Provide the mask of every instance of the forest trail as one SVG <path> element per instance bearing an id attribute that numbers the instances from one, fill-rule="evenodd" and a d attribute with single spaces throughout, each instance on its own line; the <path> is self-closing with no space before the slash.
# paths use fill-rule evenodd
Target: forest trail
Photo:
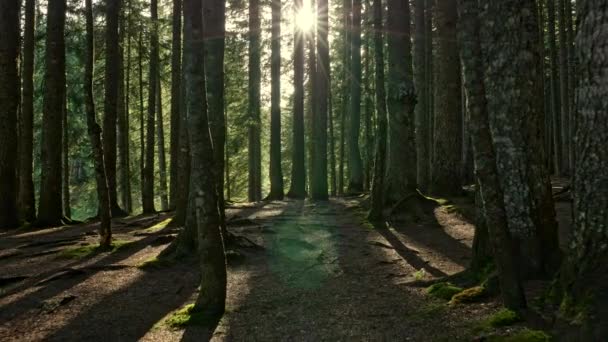
<path id="1" fill-rule="evenodd" d="M 164 226 L 169 221 L 166 214 L 115 221 L 116 238 L 130 241 L 112 253 L 100 253 L 76 259 L 66 259 L 51 252 L 16 263 L 18 253 L 5 248 L 21 238 L 21 252 L 32 234 L 60 244 L 60 249 L 73 249 L 72 240 L 78 246 L 94 243 L 94 224 L 24 234 L 0 236 L 0 270 L 4 279 L 21 275 L 43 274 L 18 281 L 0 294 L 0 340 L 11 340 L 198 341 L 210 338 L 215 341 L 257 340 L 261 341 L 374 340 L 446 341 L 471 339 L 471 329 L 478 321 L 496 310 L 498 306 L 495 302 L 472 306 L 449 307 L 443 302 L 428 297 L 422 288 L 407 285 L 413 280 L 428 279 L 456 273 L 468 264 L 473 227 L 449 206 L 438 206 L 429 220 L 403 226 L 374 227 L 367 223 L 360 199 L 352 198 L 319 203 L 304 201 L 286 201 L 234 206 L 227 211 L 229 230 L 264 248 L 243 248 L 231 253 L 229 265 L 227 311 L 214 331 L 198 326 L 188 326 L 184 329 L 171 329 L 163 322 L 171 313 L 194 300 L 198 275 L 196 262 L 143 269 L 138 266 L 156 255 L 169 243 L 177 230 Z"/>

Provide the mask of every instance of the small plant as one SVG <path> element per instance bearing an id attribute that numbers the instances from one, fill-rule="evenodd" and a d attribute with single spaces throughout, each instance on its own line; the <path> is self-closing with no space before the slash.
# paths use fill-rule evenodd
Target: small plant
<path id="1" fill-rule="evenodd" d="M 420 269 L 413 273 L 414 278 L 417 280 L 423 280 L 426 275 L 427 274 L 425 269 L 423 268 Z"/>
<path id="2" fill-rule="evenodd" d="M 489 318 L 487 322 L 489 326 L 494 327 L 500 327 L 512 325 L 516 323 L 521 321 L 522 319 L 517 313 L 511 310 L 507 309 L 501 309 Z"/>
<path id="3" fill-rule="evenodd" d="M 452 284 L 448 282 L 441 282 L 431 286 L 427 288 L 427 294 L 433 297 L 440 299 L 447 300 L 451 300 L 453 296 L 463 291 L 463 289 Z"/>

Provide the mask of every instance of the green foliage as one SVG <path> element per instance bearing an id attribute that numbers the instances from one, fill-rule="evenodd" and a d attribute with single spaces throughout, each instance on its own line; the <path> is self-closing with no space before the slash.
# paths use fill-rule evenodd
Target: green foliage
<path id="1" fill-rule="evenodd" d="M 453 296 L 463 291 L 463 289 L 452 284 L 448 282 L 439 282 L 441 283 L 434 284 L 427 288 L 427 294 L 435 298 L 446 300 L 451 300 Z"/>
<path id="2" fill-rule="evenodd" d="M 119 240 L 114 240 L 112 243 L 110 248 L 102 248 L 98 245 L 89 244 L 83 246 L 73 247 L 65 249 L 59 253 L 58 257 L 62 258 L 71 259 L 81 259 L 95 255 L 100 253 L 107 252 L 111 253 L 119 250 L 129 245 L 133 241 Z"/>
<path id="3" fill-rule="evenodd" d="M 168 218 L 150 227 L 143 230 L 143 232 L 148 233 L 152 233 L 157 232 L 167 227 L 167 226 L 172 220 L 172 218 Z"/>
<path id="4" fill-rule="evenodd" d="M 143 262 L 137 266 L 139 269 L 158 269 L 166 267 L 168 267 L 174 264 L 175 263 L 171 260 L 166 258 L 161 258 L 155 257 L 147 260 Z"/>
<path id="5" fill-rule="evenodd" d="M 466 303 L 472 303 L 481 301 L 487 297 L 487 289 L 483 286 L 476 286 L 463 290 L 462 292 L 455 294 L 452 298 L 449 303 L 450 305 L 454 305 Z"/>
<path id="6" fill-rule="evenodd" d="M 213 318 L 208 316 L 203 312 L 193 310 L 195 309 L 194 304 L 190 304 L 177 311 L 171 314 L 164 322 L 167 326 L 173 329 L 180 329 L 185 327 L 194 325 L 197 326 L 204 326 L 212 322 Z"/>
<path id="7" fill-rule="evenodd" d="M 488 326 L 495 327 L 500 327 L 512 325 L 523 320 L 516 312 L 508 309 L 501 309 L 489 318 L 486 322 Z"/>
<path id="8" fill-rule="evenodd" d="M 548 342 L 552 340 L 551 336 L 544 332 L 539 330 L 524 329 L 512 335 L 508 336 L 491 336 L 487 338 L 487 342 Z"/>

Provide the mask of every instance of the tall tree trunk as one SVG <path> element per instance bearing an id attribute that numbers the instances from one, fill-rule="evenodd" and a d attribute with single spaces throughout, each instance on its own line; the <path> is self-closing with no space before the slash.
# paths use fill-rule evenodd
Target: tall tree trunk
<path id="1" fill-rule="evenodd" d="M 386 186 L 385 181 L 386 168 L 387 132 L 387 109 L 385 88 L 384 61 L 384 54 L 383 25 L 382 16 L 383 8 L 381 0 L 374 0 L 373 7 L 374 41 L 375 63 L 376 103 L 377 120 L 376 141 L 376 148 L 371 198 L 371 209 L 368 217 L 371 220 L 377 221 L 382 219 L 385 200 L 385 190 Z"/>
<path id="2" fill-rule="evenodd" d="M 524 0 L 513 0 L 505 3 L 493 3 L 487 6 L 481 40 L 484 45 L 488 107 L 500 183 L 504 192 L 504 202 L 510 234 L 519 246 L 520 262 L 519 268 L 525 276 L 530 276 L 552 272 L 559 261 L 555 217 L 548 175 L 544 166 L 544 152 L 542 146 L 542 92 L 540 80 L 540 63 L 538 51 L 539 40 L 535 4 Z"/>
<path id="3" fill-rule="evenodd" d="M 166 158 L 165 151 L 164 132 L 164 128 L 162 96 L 161 80 L 160 75 L 157 78 L 157 95 L 156 99 L 157 103 L 157 113 L 158 117 L 157 128 L 157 137 L 159 165 L 160 196 L 161 200 L 161 208 L 164 212 L 169 209 L 168 193 L 167 188 Z"/>
<path id="4" fill-rule="evenodd" d="M 372 39 L 369 37 L 373 20 L 371 10 L 372 7 L 367 0 L 365 18 L 366 32 L 363 47 L 363 53 L 365 57 L 363 65 L 364 105 L 364 134 L 364 142 L 365 150 L 363 163 L 364 165 L 364 191 L 370 190 L 372 180 L 374 157 L 373 128 L 373 119 L 374 107 L 372 89 L 373 77 L 371 50 Z"/>
<path id="5" fill-rule="evenodd" d="M 565 10 L 565 3 L 572 0 L 558 0 L 558 16 L 559 38 L 559 58 L 560 92 L 560 107 L 561 129 L 561 139 L 563 144 L 562 153 L 562 171 L 567 174 L 570 174 L 569 166 L 570 150 L 571 146 L 570 142 L 569 113 L 570 105 L 569 82 L 569 72 L 568 47 L 569 41 L 567 36 L 568 32 Z"/>
<path id="6" fill-rule="evenodd" d="M 329 49 L 328 32 L 329 28 L 328 5 L 328 0 L 317 0 L 317 61 L 315 83 L 315 87 L 316 95 L 314 96 L 316 109 L 315 112 L 315 119 L 313 125 L 314 155 L 313 172 L 311 182 L 311 196 L 313 200 L 328 200 L 327 149 L 327 126 L 328 104 L 329 79 L 330 69 Z"/>
<path id="7" fill-rule="evenodd" d="M 249 149 L 248 154 L 249 162 L 248 199 L 252 202 L 261 200 L 261 143 L 260 98 L 261 71 L 260 60 L 261 47 L 260 42 L 260 17 L 259 0 L 249 0 L 249 83 L 249 102 L 248 106 L 249 120 L 249 130 L 248 134 L 249 142 Z"/>
<path id="8" fill-rule="evenodd" d="M 18 162 L 17 150 L 14 145 L 18 138 L 17 133 L 17 120 L 19 104 L 19 76 L 17 64 L 19 55 L 20 21 L 20 0 L 5 0 L 0 3 L 0 123 L 0 173 L 0 194 L 0 228 L 15 228 L 18 224 L 17 192 L 18 190 L 16 173 Z M 49 8 L 49 20 L 51 20 L 50 16 L 57 13 L 51 11 L 56 8 Z"/>
<path id="9" fill-rule="evenodd" d="M 66 0 L 49 0 L 47 10 L 47 35 L 46 42 L 43 111 L 41 150 L 41 171 L 38 216 L 36 226 L 46 226 L 61 225 L 63 214 L 61 185 L 62 181 L 61 173 L 62 165 L 62 126 L 63 96 L 66 84 L 65 73 L 65 44 L 64 35 L 66 4 Z"/>
<path id="10" fill-rule="evenodd" d="M 555 11 L 555 0 L 547 0 L 548 26 L 549 53 L 550 69 L 550 86 L 551 108 L 553 139 L 554 146 L 553 150 L 554 172 L 557 175 L 561 175 L 563 163 L 561 131 L 561 123 L 560 90 L 559 77 L 557 65 L 558 54 L 557 53 L 555 26 L 556 28 Z"/>
<path id="11" fill-rule="evenodd" d="M 141 203 L 143 208 L 145 189 L 145 183 L 144 179 L 145 171 L 145 124 L 144 101 L 143 65 L 143 26 L 140 30 L 138 42 L 138 72 L 139 94 L 139 136 L 140 148 L 139 169 L 140 177 L 139 181 L 140 185 Z"/>
<path id="12" fill-rule="evenodd" d="M 361 15 L 362 7 L 361 0 L 353 0 L 352 15 L 351 62 L 352 81 L 350 83 L 350 119 L 348 135 L 348 145 L 349 158 L 348 160 L 349 174 L 348 193 L 359 193 L 363 191 L 363 168 L 359 144 L 361 101 L 361 83 L 362 79 L 361 64 Z"/>
<path id="13" fill-rule="evenodd" d="M 120 55 L 119 73 L 118 96 L 117 125 L 117 138 L 118 160 L 118 166 L 120 197 L 120 203 L 126 212 L 128 212 L 128 203 L 129 191 L 128 187 L 129 179 L 129 174 L 128 157 L 129 153 L 128 146 L 128 123 L 126 99 L 128 91 L 126 90 L 124 81 L 125 79 L 125 75 L 124 52 L 121 45 L 119 56 Z M 122 42 L 126 30 L 125 25 L 125 21 L 121 20 L 119 36 Z"/>
<path id="14" fill-rule="evenodd" d="M 288 197 L 300 199 L 304 198 L 306 194 L 306 179 L 304 143 L 304 34 L 301 29 L 296 25 L 294 29 L 294 78 L 293 123 L 292 127 L 293 133 L 291 183 Z M 302 0 L 296 0 L 294 10 L 294 16 L 297 15 L 302 8 Z"/>
<path id="15" fill-rule="evenodd" d="M 507 219 L 503 202 L 503 195 L 496 166 L 496 159 L 491 137 L 489 124 L 485 85 L 483 74 L 484 67 L 480 42 L 479 11 L 477 0 L 458 0 L 460 57 L 463 63 L 463 70 L 465 90 L 468 98 L 467 107 L 470 117 L 471 140 L 473 145 L 478 189 L 482 207 L 484 225 L 488 229 L 494 252 L 495 262 L 499 272 L 499 279 L 504 305 L 511 309 L 518 310 L 525 308 L 526 303 L 517 268 L 518 261 L 514 243 L 511 238 L 508 228 Z M 478 230 L 476 230 L 476 241 L 479 241 Z"/>
<path id="16" fill-rule="evenodd" d="M 62 156 L 62 173 L 63 177 L 62 186 L 62 193 L 64 214 L 65 218 L 69 220 L 71 216 L 70 203 L 70 187 L 69 189 L 70 181 L 69 154 L 68 122 L 67 92 L 67 89 L 64 89 L 62 111 L 62 133 L 63 137 Z"/>
<path id="17" fill-rule="evenodd" d="M 576 121 L 577 133 L 574 141 L 576 170 L 573 179 L 573 210 L 574 224 L 568 257 L 561 271 L 561 282 L 564 292 L 561 308 L 566 319 L 570 319 L 574 323 L 567 328 L 573 334 L 565 340 L 578 341 L 599 341 L 608 336 L 608 328 L 605 323 L 605 319 L 608 314 L 606 285 L 608 281 L 608 216 L 606 210 L 608 206 L 608 150 L 605 145 L 608 140 L 608 79 L 606 71 L 606 58 L 608 51 L 605 38 L 608 34 L 608 9 L 604 1 L 594 0 L 581 0 L 577 8 L 580 20 L 576 42 L 577 50 L 578 86 L 576 90 Z"/>
<path id="18" fill-rule="evenodd" d="M 207 97 L 209 108 L 209 112 L 208 117 L 214 150 L 214 157 L 215 167 L 212 171 L 215 173 L 217 192 L 219 199 L 219 208 L 223 235 L 228 236 L 225 227 L 224 171 L 224 155 L 226 140 L 226 128 L 224 96 L 224 90 L 225 86 L 224 77 L 225 24 L 225 1 L 221 0 L 204 0 L 203 5 L 204 9 L 203 16 L 205 39 L 205 59 L 207 83 Z"/>
<path id="19" fill-rule="evenodd" d="M 126 214 L 118 205 L 116 170 L 117 172 L 117 118 L 119 110 L 119 84 L 121 81 L 120 77 L 119 16 L 121 9 L 121 0 L 106 0 L 106 20 L 105 43 L 106 48 L 105 69 L 104 106 L 103 129 L 104 159 L 110 196 L 110 203 L 113 216 L 120 216 Z"/>
<path id="20" fill-rule="evenodd" d="M 172 25 L 171 73 L 171 113 L 170 152 L 170 184 L 169 193 L 170 191 L 169 206 L 171 209 L 175 209 L 178 196 L 177 190 L 180 179 L 178 179 L 179 159 L 180 154 L 179 149 L 180 144 L 179 140 L 180 134 L 180 102 L 181 82 L 182 74 L 181 70 L 182 38 L 181 34 L 182 30 L 182 0 L 173 0 Z"/>
<path id="21" fill-rule="evenodd" d="M 385 199 L 390 203 L 395 203 L 405 196 L 416 191 L 416 166 L 416 152 L 414 130 L 415 91 L 412 76 L 412 63 L 410 32 L 410 12 L 408 3 L 396 0 L 388 0 L 389 7 L 387 23 L 390 34 L 388 40 L 388 112 L 389 116 L 388 145 L 387 185 L 385 191 Z"/>
<path id="22" fill-rule="evenodd" d="M 92 150 L 97 190 L 98 204 L 98 211 L 101 222 L 99 227 L 100 243 L 100 247 L 108 247 L 111 243 L 111 213 L 107 180 L 105 172 L 103 146 L 101 139 L 101 126 L 97 125 L 93 92 L 94 41 L 94 24 L 92 9 L 92 0 L 85 0 L 86 30 L 86 46 L 85 63 L 84 86 L 87 129 Z"/>
<path id="23" fill-rule="evenodd" d="M 155 119 L 156 97 L 157 93 L 156 89 L 157 85 L 159 54 L 158 33 L 158 0 L 151 0 L 151 23 L 150 46 L 150 53 L 148 93 L 148 104 L 146 128 L 145 160 L 144 171 L 143 206 L 143 213 L 151 213 L 155 212 L 154 203 L 154 187 L 155 183 L 154 166 L 154 147 Z"/>
<path id="24" fill-rule="evenodd" d="M 33 179 L 33 140 L 34 86 L 33 79 L 34 69 L 35 35 L 35 23 L 36 19 L 35 6 L 35 0 L 25 0 L 25 19 L 23 43 L 22 92 L 21 115 L 19 121 L 19 174 L 18 205 L 21 220 L 31 222 L 35 219 L 35 205 Z M 9 108 L 5 105 L 2 105 L 3 108 Z M 1 83 L 8 84 L 6 81 Z M 3 189 L 2 193 L 6 193 Z"/>
<path id="25" fill-rule="evenodd" d="M 426 32 L 425 0 L 414 0 L 414 21 L 415 25 L 414 40 L 414 79 L 416 91 L 415 123 L 417 164 L 417 183 L 419 188 L 424 191 L 428 190 L 430 173 L 428 143 L 429 139 L 428 116 L 428 92 L 427 81 L 428 73 L 426 60 L 427 56 L 426 41 L 427 41 Z"/>
<path id="26" fill-rule="evenodd" d="M 331 76 L 330 81 L 328 99 L 328 115 L 329 137 L 329 147 L 330 187 L 330 196 L 337 196 L 337 183 L 336 166 L 335 143 L 334 122 L 333 99 L 332 93 Z"/>
<path id="27" fill-rule="evenodd" d="M 272 52 L 271 59 L 271 123 L 270 156 L 270 192 L 267 199 L 274 200 L 282 200 L 284 196 L 283 183 L 283 178 L 281 162 L 281 110 L 280 106 L 281 96 L 280 88 L 281 66 L 281 32 L 280 28 L 281 22 L 281 0 L 273 0 L 271 4 L 272 8 L 272 13 L 271 48 Z"/>
<path id="28" fill-rule="evenodd" d="M 429 183 L 426 190 L 429 191 L 432 172 L 432 163 L 434 156 L 434 129 L 435 125 L 434 86 L 434 67 L 433 56 L 434 52 L 433 39 L 433 5 L 435 0 L 425 0 L 425 28 L 426 66 L 427 73 L 426 76 L 427 102 L 427 120 L 428 141 L 426 141 L 428 154 L 429 180 L 428 178 Z"/>
<path id="29" fill-rule="evenodd" d="M 308 73 L 307 92 L 308 90 L 307 103 L 305 106 L 305 131 L 307 155 L 307 169 L 307 189 L 309 196 L 311 193 L 314 163 L 314 153 L 315 145 L 314 128 L 316 113 L 316 98 L 317 94 L 316 87 L 316 79 L 317 75 L 316 70 L 317 67 L 315 37 L 316 31 L 305 32 L 307 38 L 308 56 L 307 62 L 308 66 Z M 312 11 L 313 5 L 311 4 L 310 10 Z"/>
<path id="30" fill-rule="evenodd" d="M 122 189 L 122 200 L 125 211 L 128 213 L 132 212 L 132 196 L 130 176 L 131 172 L 130 158 L 130 127 L 129 123 L 130 113 L 130 105 L 131 85 L 130 81 L 131 71 L 131 39 L 132 21 L 131 17 L 132 11 L 131 4 L 131 0 L 128 0 L 127 6 L 128 12 L 127 18 L 128 26 L 128 31 L 126 28 L 125 30 L 127 50 L 126 61 L 126 70 L 124 94 L 124 108 L 123 119 L 124 121 L 122 137 L 123 141 L 124 151 L 121 162 L 123 164 L 121 177 Z"/>
<path id="31" fill-rule="evenodd" d="M 346 160 L 345 152 L 346 146 L 346 136 L 347 130 L 346 126 L 347 122 L 346 117 L 348 112 L 350 100 L 350 90 L 351 74 L 350 70 L 351 62 L 351 33 L 352 20 L 351 16 L 352 12 L 352 0 L 343 0 L 342 8 L 343 24 L 343 30 L 342 34 L 343 44 L 343 59 L 342 100 L 342 104 L 340 118 L 340 131 L 339 154 L 339 158 L 340 162 L 339 166 L 338 183 L 338 194 L 341 195 L 344 193 L 345 166 Z"/>
<path id="32" fill-rule="evenodd" d="M 201 288 L 193 310 L 197 311 L 210 318 L 219 318 L 224 313 L 226 294 L 226 263 L 222 238 L 220 216 L 218 208 L 218 199 L 213 171 L 214 159 L 213 148 L 207 120 L 207 107 L 204 99 L 205 95 L 201 96 L 201 89 L 205 89 L 205 76 L 203 68 L 204 51 L 203 42 L 202 5 L 200 0 L 185 0 L 185 39 L 187 103 L 187 110 L 189 114 L 189 136 L 191 144 L 191 154 L 192 158 L 190 190 L 189 215 L 188 223 L 197 227 L 198 245 L 201 273 Z"/>
<path id="33" fill-rule="evenodd" d="M 457 15 L 456 0 L 446 0 L 436 2 L 436 12 L 437 38 L 438 48 L 436 62 L 436 72 L 435 103 L 435 116 L 434 155 L 432 161 L 432 177 L 431 182 L 432 192 L 451 195 L 455 195 L 461 192 L 461 184 L 460 165 L 462 144 L 461 84 L 456 29 Z"/>

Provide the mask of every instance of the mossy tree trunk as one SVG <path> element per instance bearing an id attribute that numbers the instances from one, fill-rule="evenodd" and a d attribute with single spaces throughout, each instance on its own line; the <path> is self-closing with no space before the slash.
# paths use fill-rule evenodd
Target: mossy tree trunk
<path id="1" fill-rule="evenodd" d="M 577 341 L 599 341 L 608 336 L 608 327 L 605 323 L 608 315 L 608 293 L 605 288 L 608 281 L 608 193 L 608 149 L 606 143 L 608 139 L 608 75 L 606 71 L 606 58 L 608 51 L 606 40 L 608 33 L 608 9 L 604 1 L 594 0 L 584 0 L 579 2 L 580 23 L 576 40 L 578 71 L 578 85 L 576 91 L 576 119 L 577 133 L 574 141 L 576 170 L 573 178 L 574 200 L 574 226 L 568 253 L 568 257 L 561 271 L 561 282 L 564 292 L 562 309 L 567 318 L 577 319 L 577 323 L 568 329 L 576 333 L 568 340 Z"/>

